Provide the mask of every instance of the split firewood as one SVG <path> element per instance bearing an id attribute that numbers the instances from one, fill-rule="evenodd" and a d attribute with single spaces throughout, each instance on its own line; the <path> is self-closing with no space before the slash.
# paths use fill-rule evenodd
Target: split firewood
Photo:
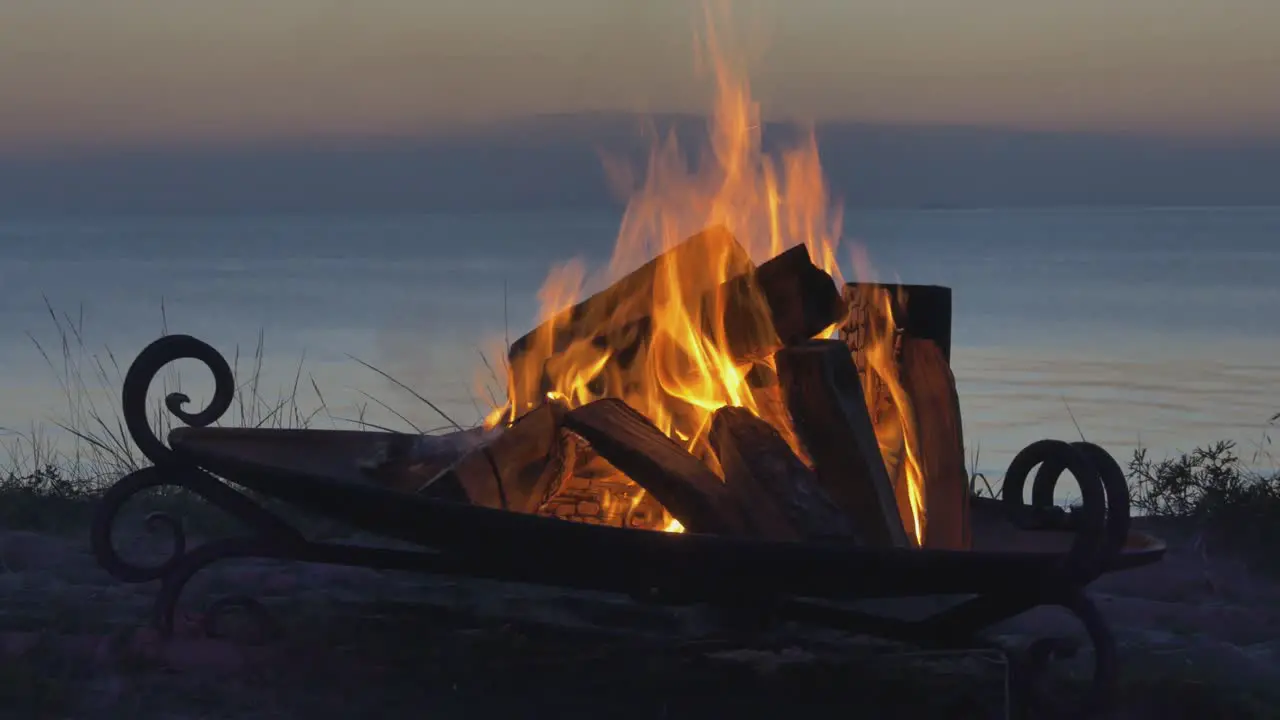
<path id="1" fill-rule="evenodd" d="M 814 264 L 805 245 L 801 244 L 784 251 L 747 274 L 732 279 L 720 286 L 716 299 L 719 312 L 706 316 L 710 320 L 722 320 L 729 352 L 738 360 L 756 360 L 768 358 L 780 347 L 812 338 L 844 320 L 848 308 L 830 275 Z"/>
<path id="2" fill-rule="evenodd" d="M 940 348 L 932 340 L 908 337 L 903 339 L 900 375 L 905 389 L 913 404 L 918 441 L 918 455 L 924 479 L 924 492 L 927 521 L 924 537 L 924 548 L 967 550 L 970 546 L 970 492 L 965 465 L 960 411 L 953 373 Z"/>
<path id="3" fill-rule="evenodd" d="M 650 530 L 660 530 L 665 524 L 665 510 L 653 497 L 598 454 L 584 438 L 568 430 L 564 430 L 567 451 L 563 475 L 553 487 L 549 499 L 538 509 L 538 514 L 573 522 Z"/>
<path id="4" fill-rule="evenodd" d="M 855 353 L 863 347 L 870 313 L 876 310 L 868 306 L 882 293 L 868 291 L 882 290 L 887 292 L 897 327 L 905 336 L 933 340 L 949 364 L 951 348 L 952 294 L 949 287 L 928 285 L 896 285 L 873 283 L 849 282 L 842 290 L 843 299 L 847 306 L 843 330 L 844 336 Z M 863 367 L 860 357 L 858 367 Z"/>
<path id="5" fill-rule="evenodd" d="M 888 300 L 893 313 L 895 340 L 893 359 L 898 378 L 911 401 L 911 414 L 917 427 L 918 460 L 924 478 L 925 546 L 935 548 L 969 548 L 969 487 L 964 465 L 960 410 L 949 363 L 951 344 L 952 294 L 948 287 L 925 285 L 889 285 L 873 283 L 848 283 L 842 291 L 850 311 L 842 332 L 862 373 L 869 371 L 866 352 L 872 323 L 884 320 L 884 310 L 874 304 Z M 902 420 L 881 378 L 872 375 L 867 399 L 874 425 L 896 425 Z M 895 482 L 904 523 L 911 519 L 907 496 L 905 447 L 900 441 L 885 448 L 886 469 Z"/>
<path id="6" fill-rule="evenodd" d="M 784 348 L 775 355 L 776 366 L 797 434 L 814 462 L 819 482 L 831 498 L 852 520 L 863 542 L 874 547 L 910 547 L 912 543 L 900 518 L 893 483 L 884 466 L 874 428 L 869 415 L 856 365 L 847 345 L 839 340 L 812 340 L 805 343 Z"/>
<path id="7" fill-rule="evenodd" d="M 820 333 L 845 319 L 848 309 L 829 274 L 814 264 L 806 246 L 800 243 L 759 266 L 753 276 L 765 299 L 770 312 L 773 326 L 782 345 L 796 344 L 815 337 Z M 776 347 L 759 356 L 768 357 Z"/>
<path id="8" fill-rule="evenodd" d="M 513 363 L 520 362 L 525 354 L 532 351 L 551 353 L 562 352 L 575 342 L 592 341 L 611 330 L 618 331 L 635 323 L 647 319 L 655 303 L 667 301 L 666 297 L 654 297 L 657 291 L 688 293 L 688 297 L 696 298 L 719 287 L 719 280 L 709 273 L 702 275 L 710 281 L 691 275 L 689 282 L 695 284 L 701 281 L 706 287 L 698 288 L 686 284 L 676 287 L 664 280 L 673 267 L 706 267 L 713 262 L 725 267 L 731 278 L 749 273 L 753 267 L 750 257 L 728 230 L 722 227 L 713 227 L 690 238 L 638 268 L 603 290 L 546 320 L 542 325 L 513 342 L 509 348 L 508 359 Z"/>
<path id="9" fill-rule="evenodd" d="M 385 439 L 358 460 L 363 475 L 380 485 L 403 492 L 416 492 L 426 479 L 430 479 L 459 460 L 464 455 L 494 438 L 501 430 L 488 430 L 479 427 L 441 434 L 386 434 Z"/>
<path id="10" fill-rule="evenodd" d="M 847 308 L 830 276 L 812 263 L 805 245 L 797 246 L 756 267 L 728 230 L 716 226 L 694 236 L 661 255 L 604 290 L 553 317 L 512 344 L 507 357 L 516 374 L 518 404 L 536 402 L 548 389 L 546 364 L 576 343 L 588 342 L 601 351 L 610 350 L 608 366 L 630 374 L 643 371 L 634 364 L 653 337 L 653 309 L 670 303 L 666 295 L 677 291 L 704 325 L 702 330 L 710 336 L 722 332 L 728 351 L 740 360 L 765 359 L 785 343 L 810 338 L 844 319 Z M 693 268 L 724 267 L 728 280 L 719 284 L 719 273 L 686 274 L 674 288 L 665 274 L 675 267 Z"/>
<path id="11" fill-rule="evenodd" d="M 564 426 L 589 442 L 594 452 L 647 491 L 689 532 L 732 535 L 746 535 L 748 528 L 740 509 L 719 478 L 702 462 L 652 424 L 647 418 L 617 398 L 604 398 L 571 410 L 564 417 Z"/>
<path id="12" fill-rule="evenodd" d="M 469 503 L 480 506 L 533 514 L 546 499 L 561 475 L 566 445 L 561 430 L 566 411 L 564 404 L 556 401 L 547 401 L 521 417 L 490 441 L 469 451 L 451 466 L 420 483 L 413 491 L 439 497 L 464 496 Z"/>
<path id="13" fill-rule="evenodd" d="M 709 440 L 723 471 L 726 486 L 737 496 L 748 520 L 767 538 L 780 540 L 851 540 L 855 533 L 851 522 L 823 491 L 814 472 L 793 453 L 785 440 L 771 424 L 741 407 L 724 407 L 715 412 L 712 419 Z"/>

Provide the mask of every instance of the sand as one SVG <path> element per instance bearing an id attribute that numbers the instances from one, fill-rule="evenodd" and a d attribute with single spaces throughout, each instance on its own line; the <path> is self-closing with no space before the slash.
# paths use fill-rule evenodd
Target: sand
<path id="1" fill-rule="evenodd" d="M 753 650 L 708 644 L 716 626 L 704 611 L 645 608 L 618 597 L 515 585 L 326 566 L 240 560 L 214 566 L 194 579 L 183 599 L 176 636 L 165 642 L 147 624 L 156 584 L 124 585 L 95 566 L 85 535 L 0 531 L 0 716 L 30 718 L 491 717 L 779 717 L 1002 717 L 1003 667 L 999 657 L 977 653 L 935 657 L 892 645 L 820 631 L 784 628 Z M 1242 563 L 1210 554 L 1195 537 L 1170 533 L 1171 551 L 1162 564 L 1102 578 L 1091 588 L 1119 638 L 1125 662 L 1123 717 L 1270 717 L 1247 710 L 1280 683 L 1280 585 L 1248 571 Z M 1014 645 L 1043 634 L 1074 634 L 1079 629 L 1062 611 L 1036 610 L 992 630 Z M 225 617 L 217 638 L 206 637 L 203 611 L 215 597 L 240 594 L 256 597 L 270 610 L 274 622 L 259 622 L 251 612 Z"/>

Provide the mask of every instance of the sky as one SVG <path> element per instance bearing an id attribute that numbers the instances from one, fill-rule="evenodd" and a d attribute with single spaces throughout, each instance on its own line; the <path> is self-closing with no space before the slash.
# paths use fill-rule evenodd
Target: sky
<path id="1" fill-rule="evenodd" d="M 0 150 L 235 142 L 305 137 L 400 136 L 533 114 L 605 110 L 660 112 L 705 110 L 708 87 L 694 71 L 694 35 L 702 9 L 692 0 L 113 0 L 2 0 L 0 9 Z M 742 0 L 735 3 L 736 35 L 750 59 L 752 82 L 766 116 L 919 125 L 961 124 L 1056 130 L 1093 130 L 1222 137 L 1280 138 L 1280 1 L 1258 0 Z"/>

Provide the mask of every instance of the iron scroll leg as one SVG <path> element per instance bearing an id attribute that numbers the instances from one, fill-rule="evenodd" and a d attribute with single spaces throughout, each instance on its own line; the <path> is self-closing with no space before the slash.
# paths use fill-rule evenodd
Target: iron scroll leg
<path id="1" fill-rule="evenodd" d="M 1072 613 L 1082 625 L 1093 651 L 1092 672 L 1084 695 L 1075 702 L 1060 694 L 1049 696 L 1044 693 L 1042 682 L 1052 660 L 1071 658 L 1078 649 L 1077 644 L 1070 640 L 1047 638 L 1034 641 L 1011 661 L 1013 705 L 1018 718 L 1057 718 L 1068 720 L 1080 718 L 1103 717 L 1115 708 L 1119 678 L 1119 660 L 1115 637 L 1097 606 L 1082 590 L 1076 590 L 1048 604 L 1058 605 Z"/>
<path id="2" fill-rule="evenodd" d="M 848 608 L 805 601 L 793 601 L 786 606 L 786 616 L 792 620 L 846 631 L 908 642 L 927 649 L 951 650 L 988 648 L 1001 650 L 1010 661 L 1011 706 L 1016 716 L 1022 718 L 1046 717 L 1079 720 L 1108 712 L 1115 704 L 1119 673 L 1118 653 L 1114 636 L 1097 606 L 1080 587 L 978 596 L 924 619 L 913 621 L 875 615 Z M 1059 605 L 1070 612 L 1081 622 L 1093 651 L 1093 665 L 1089 686 L 1079 702 L 1062 707 L 1067 697 L 1042 697 L 1040 683 L 1053 660 L 1071 656 L 1076 649 L 1075 643 L 1053 638 L 1035 640 L 1019 653 L 982 640 L 981 633 L 991 626 L 1040 606 Z"/>
<path id="3" fill-rule="evenodd" d="M 91 533 L 91 548 L 100 566 L 122 581 L 135 583 L 160 580 L 161 586 L 152 611 L 156 626 L 165 638 L 173 634 L 176 605 L 187 582 L 200 570 L 220 560 L 249 557 L 286 557 L 304 550 L 308 541 L 299 531 L 243 494 L 198 468 L 168 463 L 161 467 L 149 467 L 126 476 L 111 487 L 97 509 Z M 247 526 L 251 533 L 240 537 L 212 541 L 189 549 L 182 521 L 166 513 L 150 513 L 146 519 L 148 530 L 165 529 L 170 533 L 172 545 L 169 555 L 163 562 L 149 566 L 136 564 L 121 557 L 114 546 L 114 530 L 124 505 L 135 496 L 149 489 L 161 486 L 178 487 L 202 498 Z M 242 600 L 235 605 L 252 604 Z M 223 602 L 218 607 L 231 605 Z"/>
<path id="4" fill-rule="evenodd" d="M 176 610 L 183 591 L 190 580 L 200 571 L 217 562 L 227 559 L 280 556 L 281 552 L 271 552 L 270 541 L 263 538 L 250 536 L 211 541 L 196 548 L 177 559 L 161 579 L 161 586 L 154 600 L 152 615 L 153 623 L 163 637 L 171 637 L 174 631 Z M 210 614 L 218 614 L 220 610 L 249 605 L 260 614 L 266 615 L 266 611 L 255 601 L 237 597 L 218 600 L 210 610 Z M 206 623 L 206 630 L 212 633 L 214 621 L 210 618 Z"/>

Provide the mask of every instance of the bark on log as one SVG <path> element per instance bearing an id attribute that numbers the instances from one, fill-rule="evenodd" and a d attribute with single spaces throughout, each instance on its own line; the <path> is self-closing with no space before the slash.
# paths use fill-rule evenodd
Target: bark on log
<path id="1" fill-rule="evenodd" d="M 814 340 L 781 349 L 775 357 L 781 383 L 797 433 L 815 464 L 818 478 L 823 488 L 853 521 L 863 542 L 869 546 L 904 548 L 914 545 L 900 518 L 892 480 L 886 471 L 866 403 L 856 365 L 847 345 L 839 340 Z"/>
<path id="2" fill-rule="evenodd" d="M 640 413 L 617 398 L 604 398 L 571 410 L 565 415 L 564 426 L 588 441 L 595 452 L 651 494 L 690 532 L 732 535 L 743 535 L 748 530 L 740 509 L 719 478 L 707 466 L 662 432 Z"/>
<path id="3" fill-rule="evenodd" d="M 960 408 L 953 374 L 940 348 L 932 340 L 908 337 L 903 339 L 901 373 L 903 384 L 913 404 L 918 440 L 919 461 L 925 479 L 924 492 L 927 519 L 923 547 L 966 551 L 971 546 L 969 484 L 965 466 Z"/>
<path id="4" fill-rule="evenodd" d="M 744 408 L 725 407 L 716 411 L 712 419 L 709 441 L 722 468 L 726 485 L 739 500 L 748 518 L 763 536 L 779 540 L 852 540 L 855 535 L 853 525 L 822 489 L 814 472 L 797 457 L 774 427 Z"/>
<path id="5" fill-rule="evenodd" d="M 439 497 L 465 497 L 470 504 L 524 513 L 534 513 L 547 498 L 561 475 L 564 445 L 561 427 L 567 410 L 561 402 L 547 401 L 518 419 L 491 441 L 469 451 L 455 463 L 413 489 L 417 492 Z"/>

